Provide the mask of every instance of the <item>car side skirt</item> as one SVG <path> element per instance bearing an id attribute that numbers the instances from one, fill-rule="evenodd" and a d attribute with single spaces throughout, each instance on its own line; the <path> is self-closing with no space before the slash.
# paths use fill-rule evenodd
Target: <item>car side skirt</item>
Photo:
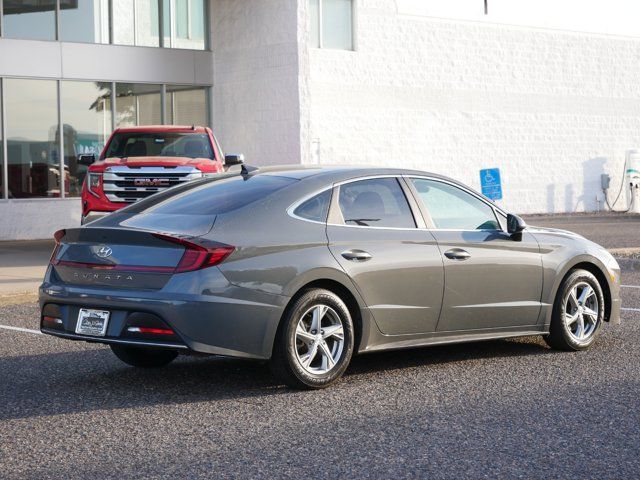
<path id="1" fill-rule="evenodd" d="M 360 349 L 359 353 L 363 353 L 390 350 L 395 350 L 437 345 L 464 343 L 517 337 L 547 335 L 548 333 L 548 327 L 536 325 L 521 327 L 509 327 L 493 329 L 468 330 L 452 332 L 436 332 L 419 336 L 390 336 L 381 335 L 376 339 L 375 343 L 371 343 L 365 347 Z"/>

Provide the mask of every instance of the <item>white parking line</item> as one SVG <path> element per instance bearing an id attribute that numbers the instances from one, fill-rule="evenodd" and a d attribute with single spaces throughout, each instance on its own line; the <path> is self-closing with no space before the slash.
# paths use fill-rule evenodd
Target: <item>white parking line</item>
<path id="1" fill-rule="evenodd" d="M 42 333 L 41 331 L 37 330 L 30 329 L 18 327 L 8 326 L 4 325 L 0 325 L 0 329 L 4 329 L 8 330 L 21 332 L 41 335 Z"/>
<path id="2" fill-rule="evenodd" d="M 640 286 L 630 285 L 621 285 L 622 288 L 627 288 L 640 289 Z"/>
<path id="3" fill-rule="evenodd" d="M 621 308 L 621 311 L 627 311 L 636 312 L 640 312 L 640 308 Z"/>

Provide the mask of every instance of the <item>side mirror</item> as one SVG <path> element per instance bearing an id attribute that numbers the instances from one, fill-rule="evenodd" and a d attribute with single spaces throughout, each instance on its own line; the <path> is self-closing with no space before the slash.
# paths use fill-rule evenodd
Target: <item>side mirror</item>
<path id="1" fill-rule="evenodd" d="M 508 214 L 507 219 L 507 229 L 508 233 L 514 235 L 522 232 L 527 226 L 524 220 L 520 217 L 516 215 L 512 214 Z"/>
<path id="2" fill-rule="evenodd" d="M 229 154 L 225 155 L 225 165 L 227 166 L 240 165 L 244 163 L 245 159 L 243 154 Z"/>
<path id="3" fill-rule="evenodd" d="M 92 165 L 96 160 L 95 155 L 95 154 L 82 154 L 77 157 L 77 163 L 81 165 L 88 166 Z"/>

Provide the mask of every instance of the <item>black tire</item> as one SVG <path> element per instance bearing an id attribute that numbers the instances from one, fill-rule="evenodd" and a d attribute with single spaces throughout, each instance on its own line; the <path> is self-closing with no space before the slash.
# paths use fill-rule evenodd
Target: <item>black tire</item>
<path id="1" fill-rule="evenodd" d="M 343 374 L 350 362 L 354 347 L 354 329 L 351 315 L 347 307 L 340 297 L 330 291 L 322 289 L 311 289 L 306 291 L 288 307 L 281 321 L 275 341 L 270 365 L 273 375 L 291 388 L 302 389 L 319 389 L 327 387 L 337 381 Z M 323 318 L 328 332 L 330 327 L 338 327 L 338 319 L 342 326 L 342 339 L 341 348 L 337 345 L 340 340 L 339 334 L 334 337 L 326 337 L 326 344 L 322 336 L 325 330 L 315 333 L 321 336 L 313 342 L 325 343 L 324 349 L 316 347 L 318 353 L 306 368 L 302 363 L 300 351 L 309 353 L 312 347 L 299 339 L 299 335 L 296 331 L 299 323 L 308 321 L 310 314 L 313 318 L 312 309 L 330 307 Z M 314 368 L 321 370 L 328 365 L 327 355 L 328 351 L 333 351 L 335 356 L 335 365 L 323 373 L 313 373 L 308 370 Z M 320 363 L 318 367 L 313 367 L 314 363 Z M 307 333 L 315 331 L 310 329 Z"/>
<path id="2" fill-rule="evenodd" d="M 117 345 L 110 345 L 112 351 L 121 361 L 135 367 L 144 368 L 157 368 L 162 367 L 172 362 L 178 355 L 178 351 L 167 349 L 158 349 Z"/>
<path id="3" fill-rule="evenodd" d="M 604 321 L 605 303 L 603 292 L 599 282 L 593 274 L 585 270 L 577 269 L 570 272 L 563 281 L 559 289 L 554 303 L 549 335 L 544 337 L 547 344 L 554 349 L 569 351 L 576 351 L 588 349 L 594 342 Z M 574 327 L 568 325 L 565 315 L 567 308 L 573 309 L 574 300 L 568 299 L 575 288 L 581 289 L 580 285 L 589 285 L 593 290 L 594 294 L 590 301 L 597 300 L 597 309 L 592 310 L 598 314 L 594 325 L 583 315 L 583 325 L 589 323 L 590 333 L 583 340 L 578 339 L 573 332 Z M 591 315 L 589 319 L 595 319 Z"/>

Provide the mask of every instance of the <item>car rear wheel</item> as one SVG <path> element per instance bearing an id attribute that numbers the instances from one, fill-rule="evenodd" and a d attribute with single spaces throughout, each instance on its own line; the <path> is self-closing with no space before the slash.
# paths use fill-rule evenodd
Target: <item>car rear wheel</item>
<path id="1" fill-rule="evenodd" d="M 157 368 L 162 367 L 170 363 L 178 356 L 178 352 L 174 350 L 164 349 L 155 349 L 117 345 L 111 345 L 112 352 L 122 361 L 134 367 L 147 368 Z"/>
<path id="2" fill-rule="evenodd" d="M 286 311 L 276 339 L 270 365 L 275 376 L 292 388 L 307 389 L 318 389 L 326 387 L 338 380 L 346 369 L 352 357 L 354 345 L 354 328 L 350 313 L 344 302 L 335 293 L 322 289 L 312 289 L 304 293 Z"/>
<path id="3" fill-rule="evenodd" d="M 585 270 L 578 269 L 570 273 L 568 277 L 563 281 L 555 300 L 549 335 L 544 338 L 548 345 L 559 350 L 574 351 L 587 349 L 592 345 L 596 338 L 604 319 L 604 310 L 605 304 L 602 289 L 596 277 L 591 273 Z"/>

